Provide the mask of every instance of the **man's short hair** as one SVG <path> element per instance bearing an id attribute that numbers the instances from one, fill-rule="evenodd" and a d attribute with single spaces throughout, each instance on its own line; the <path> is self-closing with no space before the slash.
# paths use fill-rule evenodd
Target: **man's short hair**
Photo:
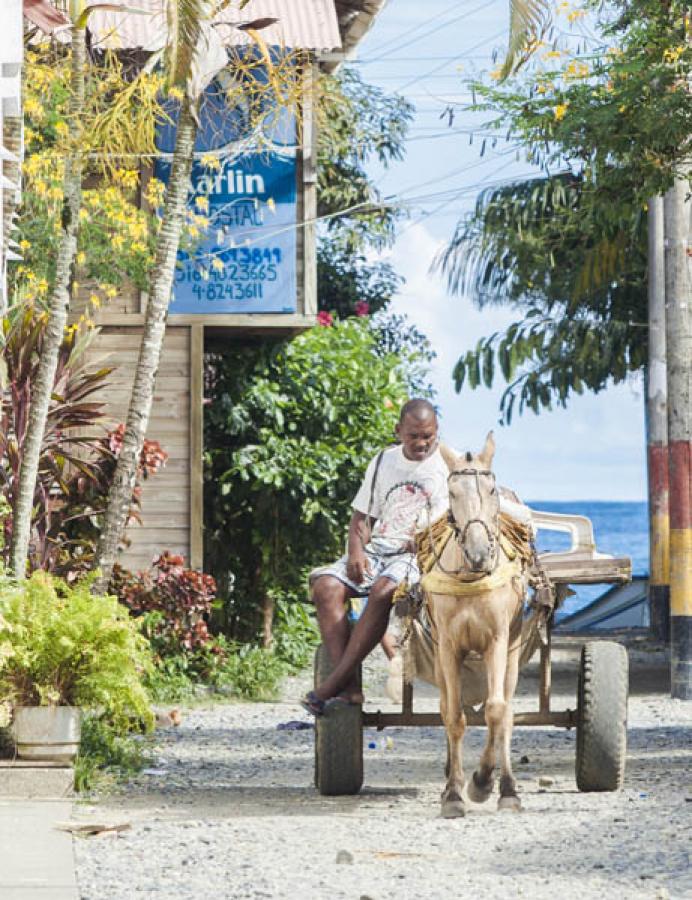
<path id="1" fill-rule="evenodd" d="M 399 421 L 403 422 L 405 416 L 409 415 L 418 419 L 423 419 L 431 417 L 436 418 L 437 416 L 436 409 L 430 401 L 422 398 L 412 398 L 405 403 L 401 409 Z"/>

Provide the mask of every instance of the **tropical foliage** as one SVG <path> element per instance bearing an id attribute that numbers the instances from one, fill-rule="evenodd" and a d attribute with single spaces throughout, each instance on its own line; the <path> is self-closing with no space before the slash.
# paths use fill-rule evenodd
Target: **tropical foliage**
<path id="1" fill-rule="evenodd" d="M 13 705 L 70 705 L 99 709 L 113 724 L 126 729 L 135 721 L 151 728 L 153 721 L 149 699 L 141 679 L 151 668 L 151 659 L 147 642 L 139 633 L 127 610 L 112 596 L 91 597 L 89 580 L 70 586 L 44 572 L 36 572 L 27 580 L 13 584 L 5 583 L 0 594 L 0 696 Z"/>
<path id="2" fill-rule="evenodd" d="M 94 480 L 104 449 L 100 443 L 101 435 L 97 428 L 102 416 L 102 403 L 95 402 L 94 395 L 103 386 L 110 369 L 87 367 L 84 355 L 94 335 L 90 330 L 70 330 L 64 338 L 59 350 L 57 367 L 39 460 L 39 476 L 34 497 L 32 518 L 34 533 L 31 567 L 54 567 L 59 549 L 58 539 L 65 513 L 59 513 L 78 479 Z M 32 304 L 14 307 L 2 321 L 0 356 L 0 491 L 13 508 L 28 421 L 28 412 L 45 333 L 46 314 Z M 13 518 L 8 516 L 4 524 L 6 544 L 11 540 Z"/>
<path id="3" fill-rule="evenodd" d="M 692 50 L 686 35 L 683 3 L 662 4 L 639 0 L 633 4 L 616 3 L 604 11 L 598 4 L 587 4 L 593 14 L 602 11 L 601 32 L 612 45 L 573 55 L 555 46 L 543 50 L 538 61 L 522 75 L 498 84 L 473 84 L 477 111 L 490 115 L 487 126 L 526 147 L 527 159 L 543 168 L 545 176 L 481 194 L 472 216 L 458 224 L 455 235 L 438 261 L 453 291 L 469 291 L 480 305 L 496 301 L 514 306 L 524 316 L 503 333 L 488 336 L 461 357 L 455 371 L 456 386 L 490 384 L 498 367 L 509 384 L 502 400 L 502 414 L 507 422 L 516 408 L 538 410 L 555 402 L 564 404 L 572 392 L 602 389 L 610 380 L 619 381 L 646 364 L 646 204 L 649 197 L 665 190 L 686 165 L 692 122 L 687 84 L 692 66 Z M 585 13 L 577 9 L 569 14 L 571 22 Z"/>
<path id="4" fill-rule="evenodd" d="M 344 67 L 335 75 L 325 75 L 320 80 L 317 102 L 318 120 L 318 215 L 323 218 L 318 247 L 318 294 L 320 309 L 342 317 L 374 313 L 384 308 L 399 288 L 402 280 L 386 262 L 371 259 L 370 248 L 379 249 L 392 244 L 400 209 L 382 198 L 366 167 L 374 160 L 386 167 L 403 157 L 405 136 L 413 116 L 413 105 L 399 95 L 388 95 L 378 88 L 366 83 L 354 69 Z"/>
<path id="5" fill-rule="evenodd" d="M 240 637 L 256 633 L 261 607 L 281 596 L 303 596 L 306 570 L 340 551 L 351 502 L 368 461 L 381 446 L 391 442 L 398 409 L 407 396 L 406 357 L 378 351 L 377 336 L 366 319 L 351 318 L 328 327 L 318 327 L 287 343 L 251 348 L 238 344 L 226 352 L 209 355 L 207 388 L 212 400 L 205 417 L 206 460 L 205 487 L 207 570 L 213 573 L 226 597 L 230 631 Z M 235 576 L 234 590 L 229 592 L 229 572 Z"/>
<path id="6" fill-rule="evenodd" d="M 646 358 L 646 216 L 642 208 L 626 198 L 609 197 L 605 190 L 596 196 L 584 188 L 583 180 L 574 176 L 556 177 L 515 183 L 486 191 L 479 198 L 473 215 L 460 223 L 453 238 L 436 263 L 446 272 L 451 291 L 469 293 L 482 308 L 487 304 L 505 304 L 524 314 L 505 331 L 482 339 L 459 359 L 454 370 L 455 387 L 491 385 L 498 369 L 508 384 L 499 407 L 504 421 L 509 423 L 515 410 L 548 408 L 554 403 L 565 405 L 572 392 L 599 391 L 611 381 L 618 382 L 642 367 Z"/>

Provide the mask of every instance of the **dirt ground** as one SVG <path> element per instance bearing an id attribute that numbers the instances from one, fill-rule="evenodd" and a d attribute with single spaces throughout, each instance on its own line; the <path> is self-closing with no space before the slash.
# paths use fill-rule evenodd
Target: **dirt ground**
<path id="1" fill-rule="evenodd" d="M 521 813 L 497 813 L 495 796 L 484 806 L 473 805 L 465 819 L 444 820 L 439 817 L 439 795 L 443 784 L 444 736 L 441 728 L 401 728 L 365 734 L 365 786 L 357 797 L 325 798 L 313 788 L 313 730 L 278 727 L 309 720 L 295 702 L 308 685 L 309 675 L 288 681 L 279 703 L 224 705 L 184 712 L 182 725 L 158 732 L 157 764 L 117 795 L 78 807 L 78 818 L 129 822 L 133 827 L 116 837 L 74 840 L 82 900 L 117 900 L 130 897 L 205 898 L 341 898 L 379 900 L 390 897 L 451 899 L 470 893 L 476 898 L 651 898 L 692 898 L 689 854 L 692 843 L 692 705 L 670 699 L 666 656 L 642 640 L 629 640 L 631 681 L 627 774 L 622 792 L 602 794 L 579 794 L 574 783 L 575 732 L 545 728 L 516 728 L 512 755 L 524 809 Z M 554 644 L 553 708 L 574 708 L 580 639 L 563 637 Z M 364 679 L 369 709 L 393 709 L 384 696 L 384 663 L 379 649 L 366 667 Z M 515 709 L 535 709 L 539 669 L 534 662 L 523 671 Z M 477 762 L 485 730 L 469 730 L 464 748 L 468 776 Z M 415 709 L 435 709 L 435 692 L 417 686 Z"/>

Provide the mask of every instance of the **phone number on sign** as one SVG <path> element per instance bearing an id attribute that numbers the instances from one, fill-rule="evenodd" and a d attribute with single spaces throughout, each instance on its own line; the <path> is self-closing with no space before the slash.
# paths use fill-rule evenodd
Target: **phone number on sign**
<path id="1" fill-rule="evenodd" d="M 179 269 L 176 273 L 176 283 L 223 282 L 262 282 L 266 281 L 271 282 L 276 281 L 278 276 L 277 266 L 273 264 L 265 265 L 266 264 L 253 265 L 230 263 L 226 263 L 223 269 L 211 268 L 199 269 L 188 265 L 183 269 Z"/>
<path id="2" fill-rule="evenodd" d="M 261 282 L 247 283 L 234 282 L 225 284 L 214 283 L 200 284 L 194 284 L 191 289 L 192 292 L 198 300 L 213 301 L 263 299 L 263 286 Z"/>

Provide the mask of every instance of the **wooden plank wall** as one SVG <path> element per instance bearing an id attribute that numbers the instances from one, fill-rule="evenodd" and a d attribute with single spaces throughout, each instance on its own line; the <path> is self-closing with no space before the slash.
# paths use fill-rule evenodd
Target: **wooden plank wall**
<path id="1" fill-rule="evenodd" d="M 127 531 L 132 545 L 122 553 L 120 563 L 131 570 L 149 568 L 154 557 L 166 550 L 183 554 L 189 564 L 190 556 L 190 537 L 191 449 L 190 444 L 191 328 L 168 326 L 166 333 L 147 439 L 158 440 L 169 455 L 166 465 L 153 477 L 144 481 L 142 487 L 142 525 L 133 524 Z M 141 329 L 105 326 L 90 353 L 107 364 L 117 366 L 101 399 L 107 401 L 109 418 L 114 425 L 125 420 L 141 338 Z"/>

